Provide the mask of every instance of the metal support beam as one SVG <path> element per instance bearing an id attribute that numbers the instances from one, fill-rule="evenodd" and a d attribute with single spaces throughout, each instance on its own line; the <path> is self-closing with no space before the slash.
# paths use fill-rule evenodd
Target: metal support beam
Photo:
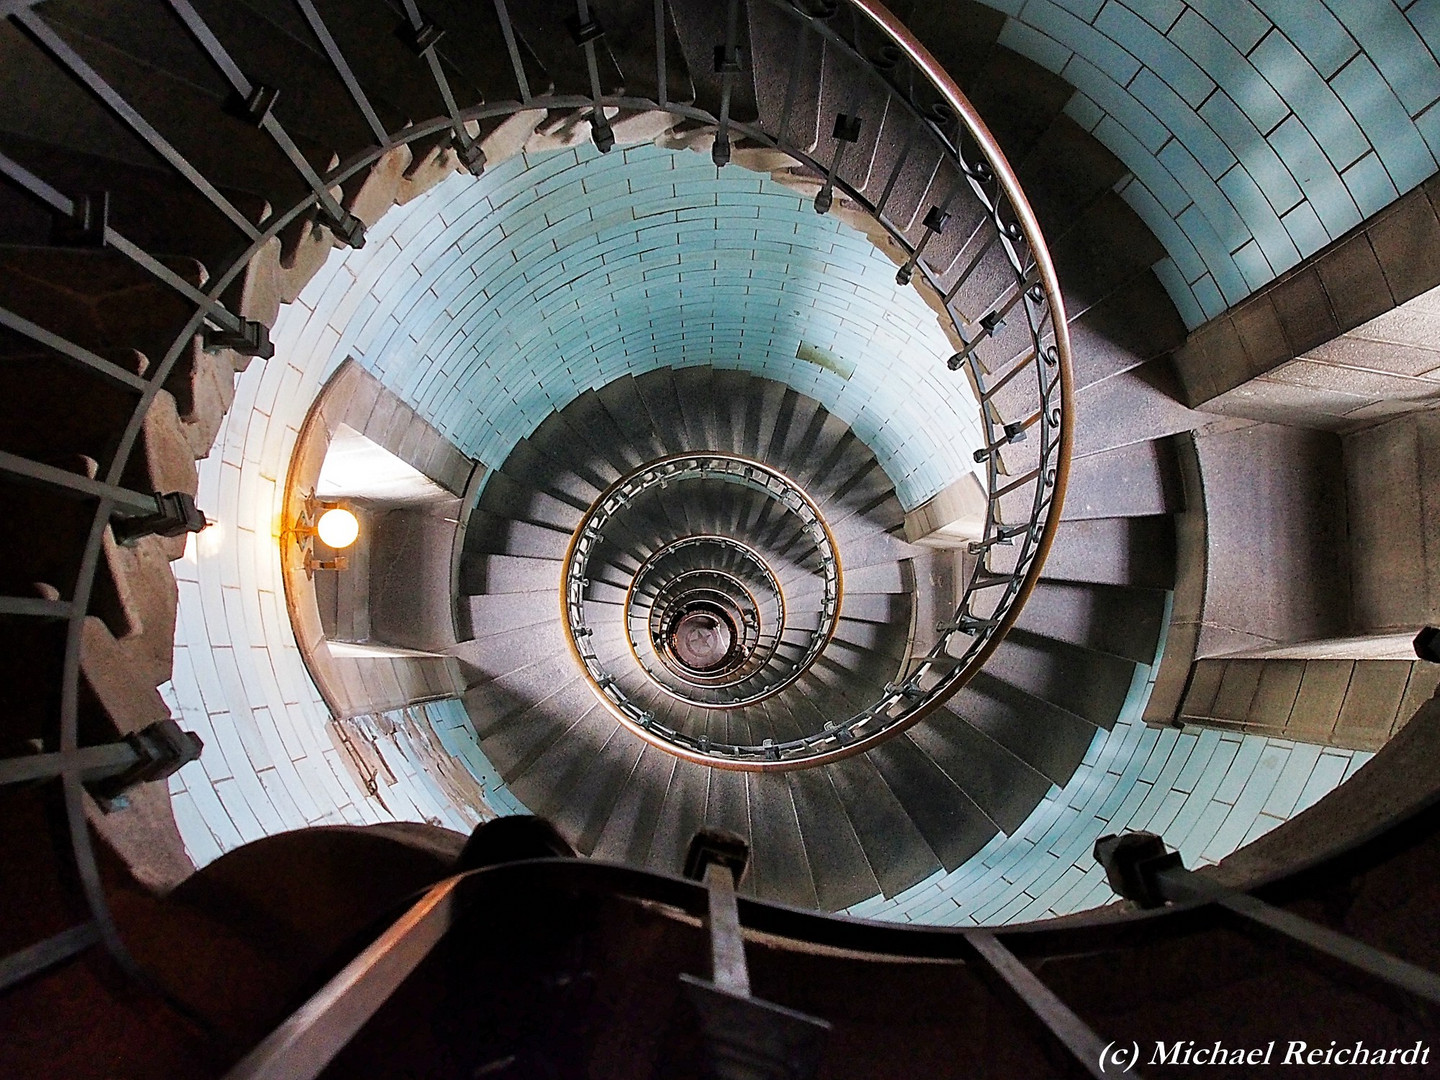
<path id="1" fill-rule="evenodd" d="M 1365 974 L 1440 1007 L 1440 976 L 1416 965 L 1310 920 L 1269 904 L 1247 893 L 1231 891 L 1178 866 L 1160 871 L 1155 877 L 1165 898 L 1178 903 L 1211 902 L 1308 950 L 1325 955 Z"/>
<path id="2" fill-rule="evenodd" d="M 415 50 L 426 62 L 444 104 L 453 129 L 452 144 L 466 170 L 477 176 L 483 171 L 486 159 L 483 149 L 466 132 L 450 83 L 440 63 L 435 47 L 444 31 L 423 16 L 414 0 L 401 0 L 410 32 L 410 41 Z"/>
<path id="3" fill-rule="evenodd" d="M 1095 857 L 1105 869 L 1113 890 L 1143 907 L 1157 907 L 1168 903 L 1212 903 L 1308 952 L 1321 954 L 1389 987 L 1393 987 L 1433 1005 L 1440 1005 L 1440 975 L 1262 900 L 1192 873 L 1184 867 L 1178 852 L 1168 851 L 1161 836 L 1146 831 L 1101 837 L 1095 844 Z"/>
<path id="4" fill-rule="evenodd" d="M 721 99 L 717 130 L 712 151 L 712 161 L 719 168 L 730 162 L 731 148 L 729 132 L 731 104 L 734 78 L 742 69 L 737 39 L 738 31 L 739 0 L 728 0 L 726 20 L 726 34 L 724 43 L 716 48 L 715 70 L 721 77 Z"/>
<path id="5" fill-rule="evenodd" d="M 57 752 L 43 753 L 0 760 L 0 786 L 38 781 L 58 776 L 65 769 L 67 760 L 80 772 L 83 780 L 88 782 L 118 775 L 134 767 L 140 759 L 140 752 L 128 742 L 117 742 L 97 746 L 83 747 L 68 755 Z"/>
<path id="6" fill-rule="evenodd" d="M 521 102 L 528 106 L 532 100 L 532 92 L 529 84 L 512 21 L 509 16 L 505 0 L 493 0 L 502 33 L 516 78 Z"/>
<path id="7" fill-rule="evenodd" d="M 31 597 L 0 596 L 0 615 L 55 619 L 67 619 L 74 613 L 73 605 L 68 601 Z"/>
<path id="8" fill-rule="evenodd" d="M 187 763 L 199 759 L 204 744 L 197 735 L 181 730 L 173 717 L 149 725 L 117 742 L 78 748 L 70 752 L 49 752 L 0 760 L 0 786 L 50 779 L 68 771 L 77 772 L 83 783 L 95 786 L 97 796 L 111 800 L 133 785 L 167 778 Z"/>
<path id="9" fill-rule="evenodd" d="M 1081 1069 L 1098 1080 L 1106 1076 L 1102 1068 L 1102 1060 L 1106 1047 L 1092 1029 L 1082 1020 L 990 931 L 969 931 L 963 935 L 974 950 L 975 959 L 1031 1012 Z"/>
<path id="10" fill-rule="evenodd" d="M 336 73 L 345 85 L 352 99 L 366 121 L 380 146 L 387 148 L 392 144 L 388 134 L 349 64 L 319 13 L 312 0 L 294 0 L 297 6 L 310 26 Z"/>
<path id="11" fill-rule="evenodd" d="M 0 325 L 31 339 L 76 366 L 134 390 L 143 391 L 147 386 L 147 380 L 55 334 L 4 308 L 0 308 Z"/>
<path id="12" fill-rule="evenodd" d="M 570 24 L 571 33 L 584 54 L 590 82 L 592 101 L 590 120 L 594 144 L 601 153 L 608 153 L 615 145 L 615 136 L 601 104 L 602 92 L 596 48 L 596 41 L 603 38 L 604 32 L 587 0 L 576 0 L 578 14 Z"/>
<path id="13" fill-rule="evenodd" d="M 352 248 L 364 247 L 364 225 L 341 206 L 275 116 L 273 106 L 277 90 L 252 83 L 189 0 L 167 0 L 168 4 L 229 83 L 237 98 L 253 110 L 255 123 L 265 130 L 312 191 L 337 238 Z"/>
<path id="14" fill-rule="evenodd" d="M 87 922 L 56 934 L 40 942 L 0 959 L 0 991 L 40 973 L 77 955 L 100 941 L 101 934 L 96 922 Z"/>
<path id="15" fill-rule="evenodd" d="M 113 504 L 113 513 L 120 519 L 114 522 L 115 538 L 122 543 L 131 543 L 146 535 L 178 536 L 188 532 L 199 532 L 207 525 L 206 520 L 196 507 L 191 496 L 184 492 L 144 494 L 96 480 L 85 475 L 0 450 L 0 473 L 7 474 L 22 482 L 51 489 L 72 497 L 103 499 Z"/>
<path id="16" fill-rule="evenodd" d="M 27 11 L 12 15 L 12 20 L 60 65 L 64 68 L 152 150 L 169 164 L 252 242 L 261 239 L 260 231 L 168 141 L 36 14 Z"/>
<path id="17" fill-rule="evenodd" d="M 950 216 L 948 207 L 954 194 L 953 190 L 941 205 L 932 205 L 927 212 L 923 221 L 924 232 L 905 264 L 897 272 L 896 278 L 897 284 L 904 285 L 908 284 L 926 248 L 932 237 L 941 234 Z"/>
<path id="18" fill-rule="evenodd" d="M 665 0 L 654 0 L 654 16 L 657 64 L 657 102 L 661 109 L 668 108 L 667 23 Z"/>
<path id="19" fill-rule="evenodd" d="M 711 938 L 712 956 L 712 982 L 717 989 L 740 996 L 749 996 L 750 985 L 735 891 L 736 879 L 731 868 L 719 862 L 712 862 L 706 867 L 704 881 L 708 891 L 708 924 Z"/>
<path id="20" fill-rule="evenodd" d="M 246 321 L 231 313 L 218 301 L 202 292 L 106 224 L 101 227 L 100 241 L 128 258 L 195 304 L 212 320 L 227 330 L 243 332 Z M 72 219 L 76 216 L 77 204 L 14 160 L 0 152 L 0 174 L 52 209 L 63 218 Z"/>
<path id="21" fill-rule="evenodd" d="M 0 473 L 7 474 L 20 481 L 46 487 L 74 497 L 104 499 L 111 501 L 119 513 L 134 516 L 152 515 L 157 511 L 156 497 L 101 482 L 84 475 L 44 463 L 37 462 L 0 450 Z"/>
<path id="22" fill-rule="evenodd" d="M 452 926 L 457 914 L 457 886 L 461 879 L 456 876 L 433 886 L 414 906 L 226 1074 L 226 1080 L 311 1080 L 320 1075 L 333 1059 L 418 966 Z"/>
<path id="23" fill-rule="evenodd" d="M 684 867 L 685 876 L 705 882 L 708 895 L 708 928 L 711 936 L 712 978 L 709 982 L 684 973 L 680 979 L 699 1017 L 709 1073 L 721 1080 L 804 1080 L 815 1075 L 829 1023 L 751 996 L 735 889 L 748 863 L 748 845 L 743 838 L 719 829 L 703 829 L 692 839 Z"/>
<path id="24" fill-rule="evenodd" d="M 835 181 L 846 146 L 857 142 L 862 124 L 862 118 L 854 113 L 838 113 L 833 128 L 834 151 L 827 170 L 824 183 L 814 200 L 814 208 L 818 214 L 827 214 L 833 205 L 833 194 Z"/>
<path id="25" fill-rule="evenodd" d="M 115 538 L 120 544 L 131 545 L 143 537 L 153 535 L 172 537 L 203 531 L 208 521 L 196 506 L 192 496 L 182 491 L 166 494 L 156 493 L 154 497 L 155 508 L 148 514 L 111 523 Z"/>

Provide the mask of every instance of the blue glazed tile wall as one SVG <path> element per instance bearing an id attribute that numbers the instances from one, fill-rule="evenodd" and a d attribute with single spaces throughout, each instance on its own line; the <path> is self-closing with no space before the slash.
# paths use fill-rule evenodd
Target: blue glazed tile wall
<path id="1" fill-rule="evenodd" d="M 1062 76 L 1077 89 L 1066 113 L 1097 136 L 1132 172 L 1119 191 L 1164 244 L 1169 255 L 1154 268 L 1191 328 L 1218 315 L 1432 175 L 1440 158 L 1440 0 L 1098 0 L 1074 2 L 983 0 L 1008 14 L 999 42 Z"/>
<path id="2" fill-rule="evenodd" d="M 351 354 L 468 454 L 493 467 L 550 412 L 624 374 L 697 363 L 740 369 L 781 381 L 820 400 L 874 450 L 907 507 L 913 507 L 975 467 L 970 453 L 981 443 L 977 408 L 963 378 L 944 367 L 951 350 L 934 314 L 915 290 L 895 285 L 895 266 L 864 237 L 764 176 L 733 167 L 718 172 L 704 156 L 641 145 L 602 156 L 588 145 L 531 158 L 523 155 L 473 178 L 458 173 L 421 198 L 392 211 L 370 230 L 366 248 L 333 258 L 305 293 L 315 299 L 297 339 L 305 363 L 332 367 Z M 802 340 L 854 365 L 848 380 L 795 356 Z"/>
<path id="3" fill-rule="evenodd" d="M 1145 830 L 1160 834 L 1190 868 L 1213 864 L 1309 807 L 1364 765 L 1374 754 L 1212 729 L 1185 730 L 1149 727 L 1141 718 L 1153 685 L 1154 667 L 1141 667 L 1120 717 L 1110 731 L 1098 730 L 1084 759 L 1064 788 L 1056 786 L 1011 836 L 999 835 L 966 863 L 950 873 L 942 871 L 891 899 L 877 896 L 850 909 L 848 914 L 875 919 L 943 925 L 995 925 L 1065 915 L 1117 900 L 1093 854 L 1095 840 L 1108 833 Z"/>

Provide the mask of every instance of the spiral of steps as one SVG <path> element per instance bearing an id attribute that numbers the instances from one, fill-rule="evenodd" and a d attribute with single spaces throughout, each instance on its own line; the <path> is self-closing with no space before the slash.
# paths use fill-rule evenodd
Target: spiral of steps
<path id="1" fill-rule="evenodd" d="M 811 769 L 743 772 L 685 759 L 627 730 L 567 643 L 561 592 L 566 554 L 586 514 L 604 493 L 651 462 L 707 452 L 755 460 L 792 479 L 814 502 L 835 539 L 844 586 L 832 637 L 794 681 L 751 705 L 712 707 L 665 685 L 643 666 L 627 630 L 626 604 L 637 577 L 654 556 L 689 538 L 728 537 L 760 553 L 785 590 L 786 620 L 815 618 L 813 575 L 793 559 L 808 546 L 766 493 L 732 484 L 691 481 L 651 489 L 593 556 L 587 574 L 587 642 L 622 692 L 652 714 L 658 727 L 722 742 L 784 741 L 852 714 L 896 680 L 953 606 L 953 588 L 974 560 L 965 550 L 915 546 L 902 540 L 903 510 L 872 452 L 816 401 L 769 379 L 707 368 L 664 368 L 614 381 L 550 416 L 488 480 L 467 532 L 460 587 L 474 637 L 457 650 L 472 686 L 464 698 L 482 749 L 530 809 L 553 820 L 582 853 L 673 873 L 697 827 L 715 825 L 749 837 L 755 860 L 743 887 L 757 897 L 834 910 L 912 886 L 940 868 L 956 869 L 999 833 L 1015 830 L 1054 785 L 1065 785 L 1099 729 L 1114 723 L 1139 666 L 1152 663 L 1165 595 L 1154 575 L 1165 561 L 1144 550 L 1145 518 L 1091 516 L 1074 520 L 1021 621 L 977 678 L 924 722 L 867 753 Z M 700 542 L 681 565 L 685 571 L 730 569 L 733 554 Z"/>
<path id="2" fill-rule="evenodd" d="M 102 815 L 85 786 L 89 753 L 167 719 L 183 536 L 141 534 L 157 493 L 197 495 L 196 459 L 223 460 L 236 506 L 255 462 L 228 440 L 215 444 L 247 366 L 320 364 L 324 347 L 297 356 L 268 351 L 282 306 L 296 303 L 335 252 L 457 171 L 584 146 L 590 161 L 635 142 L 755 171 L 864 233 L 929 300 L 957 352 L 949 373 L 981 392 L 990 492 L 1045 470 L 1049 410 L 1013 375 L 1031 347 L 1073 342 L 1073 443 L 1063 511 L 1038 580 L 1012 627 L 976 674 L 918 723 L 857 754 L 798 769 L 766 753 L 848 721 L 916 668 L 984 559 L 984 573 L 1024 569 L 1026 529 L 1042 517 L 1044 479 L 1000 498 L 985 551 L 909 545 L 890 460 L 805 391 L 816 384 L 696 364 L 678 337 L 568 403 L 494 461 L 465 535 L 455 656 L 482 749 L 533 811 L 545 815 L 585 854 L 674 874 L 687 840 L 703 824 L 741 833 L 754 849 L 747 894 L 811 909 L 899 895 L 990 850 L 986 873 L 1085 855 L 1061 829 L 999 845 L 1076 774 L 1098 735 L 1125 717 L 1124 732 L 1165 642 L 1185 490 L 1179 465 L 1182 434 L 1210 422 L 1177 403 L 1168 356 L 1185 330 L 1153 269 L 1166 251 L 1126 202 L 1132 176 L 1077 120 L 1076 86 L 1005 47 L 1002 2 L 895 3 L 896 23 L 935 54 L 931 73 L 882 29 L 870 0 L 9 0 L 0 6 L 0 759 L 35 769 L 1 794 L 0 989 L 21 1038 L 0 1041 L 16 1075 L 219 1075 L 196 1016 L 244 1045 L 348 956 L 397 896 L 451 868 L 431 858 L 411 877 L 361 850 L 350 877 L 308 845 L 345 830 L 301 830 L 228 853 L 283 872 L 254 874 L 249 915 L 215 893 L 212 932 L 196 926 L 215 871 L 196 873 L 177 835 L 164 782 L 139 784 L 127 812 Z M 1305 955 L 1291 962 L 1197 930 L 1193 912 L 1112 928 L 1017 933 L 1015 958 L 1104 1033 L 1171 1032 L 1205 1016 L 1216 1036 L 1272 1039 L 1265 1007 L 1301 987 L 1312 1016 L 1398 1031 L 1369 993 L 1328 993 Z M 921 972 L 876 979 L 880 964 L 835 957 L 846 970 L 832 983 L 812 961 L 816 943 L 894 953 L 890 928 L 778 914 L 805 947 L 792 954 L 850 1047 L 852 1073 L 909 1061 L 1029 1075 L 1020 1026 L 970 977 L 930 979 L 959 936 L 920 931 Z M 1425 852 L 1402 835 L 1332 877 L 1307 871 L 1298 906 L 1431 969 Z M 509 910 L 540 927 L 532 944 L 499 917 L 486 932 L 523 964 L 488 968 L 489 984 L 557 992 L 556 1017 L 581 1025 L 620 998 L 593 994 L 583 949 L 556 940 L 555 925 L 592 927 L 516 889 Z M 616 487 L 663 462 L 753 461 L 794 483 L 826 523 L 839 584 L 812 532 L 769 494 L 715 475 L 649 489 L 609 516 L 572 605 L 575 540 Z M 1133 748 L 1115 747 L 1116 771 L 1090 784 L 1099 821 L 1167 792 L 1162 767 Z M 1332 825 L 1394 806 L 1384 773 L 1367 772 L 1326 817 L 1311 817 L 1300 846 L 1322 848 Z M 254 1013 L 230 1027 L 247 966 L 214 949 L 255 928 L 265 972 L 293 962 L 293 985 L 251 987 Z M 213 979 L 200 1013 L 135 993 L 119 971 Z M 1001 151 L 1047 243 L 1007 258 L 1018 221 L 994 181 Z M 246 768 L 241 723 L 256 691 L 231 679 L 208 702 Z M 627 991 L 656 985 L 657 938 L 619 937 Z M 552 386 L 441 387 L 441 395 L 499 412 Z M 995 137 L 960 122 L 932 73 L 944 67 Z M 192 622 L 216 621 L 237 598 L 220 590 L 179 600 Z M 635 1073 L 634 1046 L 652 1041 L 661 1012 L 642 1006 L 616 1076 Z M 286 931 L 272 950 L 273 900 L 287 896 L 315 930 Z M 404 1055 L 398 1074 L 417 1062 L 409 1004 L 384 1051 Z M 504 997 L 536 1043 L 556 1042 L 523 993 Z M 451 985 L 476 1013 L 471 1035 L 496 1029 L 473 979 Z M 1017 276 L 1049 251 L 1044 303 Z M 656 916 L 673 894 L 647 878 L 635 895 Z M 1429 737 L 1413 724 L 1401 749 L 1423 759 Z M 424 1005 L 425 1015 L 468 1024 L 471 1013 Z M 292 648 L 284 617 L 263 625 Z"/>

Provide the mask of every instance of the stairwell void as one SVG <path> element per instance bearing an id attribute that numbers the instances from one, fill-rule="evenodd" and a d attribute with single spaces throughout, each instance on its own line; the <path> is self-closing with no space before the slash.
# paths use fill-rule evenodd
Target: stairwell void
<path id="1" fill-rule="evenodd" d="M 759 550 L 785 612 L 782 625 L 761 619 L 775 656 L 751 675 L 748 711 L 708 700 L 714 725 L 688 724 L 688 748 L 745 744 L 760 761 L 803 734 L 820 736 L 884 695 L 937 640 L 936 624 L 951 621 L 975 557 L 962 550 L 912 548 L 901 540 L 904 512 L 966 475 L 987 477 L 987 442 L 971 381 L 942 362 L 954 349 L 930 305 L 896 280 L 896 264 L 869 240 L 771 178 L 738 168 L 719 173 L 700 154 L 645 145 L 603 156 L 585 145 L 497 164 L 479 181 L 459 175 L 376 223 L 369 245 L 311 283 L 322 298 L 306 324 L 326 323 L 327 356 L 314 358 L 314 381 L 346 355 L 371 368 L 470 455 L 491 467 L 467 525 L 459 586 L 470 640 L 455 648 L 471 720 L 485 754 L 530 808 L 563 819 L 589 851 L 608 822 L 618 856 L 670 869 L 693 828 L 729 787 L 730 825 L 762 842 L 755 887 L 805 905 L 845 906 L 881 891 L 872 859 L 892 894 L 941 864 L 872 765 L 859 771 L 851 812 L 829 788 L 797 812 L 790 781 L 725 772 L 651 748 L 626 800 L 672 799 L 660 842 L 614 814 L 643 744 L 600 708 L 560 633 L 558 559 L 601 489 L 657 460 L 699 451 L 732 455 L 739 468 L 692 478 L 693 505 L 679 476 L 659 476 L 652 497 L 605 528 L 588 589 L 620 588 L 665 547 L 711 534 Z M 989 806 L 983 810 L 933 765 L 934 823 L 927 826 L 952 870 L 997 831 L 990 814 L 1014 828 L 1050 782 L 978 732 L 966 746 L 994 760 L 971 771 Z M 828 587 L 796 544 L 802 507 L 837 564 Z M 808 869 L 802 835 L 824 827 L 840 863 L 829 872 Z M 609 649 L 614 625 L 571 626 L 573 646 Z M 667 708 L 644 709 L 659 730 L 681 723 Z M 869 814 L 866 857 L 848 816 Z M 559 778 L 575 767 L 586 773 L 585 797 Z M 777 472 L 758 481 L 744 461 L 762 461 Z M 847 361 L 848 371 L 805 358 L 820 353 Z M 614 768 L 589 758 L 608 747 Z M 704 570 L 691 545 L 686 569 Z M 1081 753 L 1095 728 L 1082 724 Z"/>

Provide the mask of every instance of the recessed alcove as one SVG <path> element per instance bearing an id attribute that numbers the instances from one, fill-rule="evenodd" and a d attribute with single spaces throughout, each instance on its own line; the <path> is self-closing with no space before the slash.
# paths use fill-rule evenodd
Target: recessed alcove
<path id="1" fill-rule="evenodd" d="M 445 651 L 456 644 L 451 583 L 463 503 L 480 469 L 356 363 L 346 362 L 327 380 L 302 422 L 288 469 L 280 547 L 288 611 L 306 664 L 337 719 L 453 696 L 463 689 L 455 662 Z M 292 531 L 309 500 L 343 500 L 360 518 L 360 537 L 344 554 L 344 569 L 316 569 Z"/>

